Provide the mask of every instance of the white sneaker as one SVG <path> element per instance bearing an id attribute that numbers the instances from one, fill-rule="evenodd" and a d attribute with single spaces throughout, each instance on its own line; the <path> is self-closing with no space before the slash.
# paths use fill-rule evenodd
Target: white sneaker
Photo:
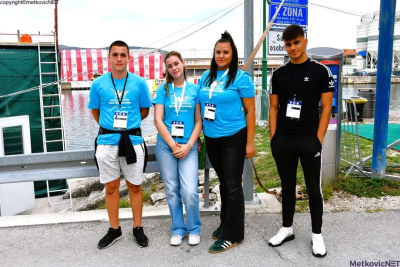
<path id="1" fill-rule="evenodd" d="M 269 246 L 275 247 L 279 246 L 288 241 L 295 239 L 295 236 L 294 236 L 292 227 L 282 227 L 277 234 L 270 239 L 268 245 L 269 243 Z"/>
<path id="2" fill-rule="evenodd" d="M 327 251 L 324 242 L 324 238 L 323 240 L 322 234 L 314 234 L 313 232 L 312 237 L 312 254 L 316 257 L 324 257 L 327 255 Z"/>
<path id="3" fill-rule="evenodd" d="M 189 238 L 188 243 L 190 245 L 198 245 L 200 242 L 200 235 L 193 234 L 189 234 Z"/>
<path id="4" fill-rule="evenodd" d="M 173 235 L 170 239 L 170 245 L 174 246 L 178 246 L 181 245 L 183 237 L 178 235 Z"/>

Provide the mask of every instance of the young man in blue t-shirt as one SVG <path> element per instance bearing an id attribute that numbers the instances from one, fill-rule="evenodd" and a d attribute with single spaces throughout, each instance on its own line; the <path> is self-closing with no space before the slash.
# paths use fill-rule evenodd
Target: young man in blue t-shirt
<path id="1" fill-rule="evenodd" d="M 93 117 L 100 126 L 99 134 L 97 140 L 96 156 L 100 174 L 100 182 L 105 184 L 106 194 L 105 192 L 106 205 L 110 222 L 110 227 L 107 233 L 98 243 L 98 249 L 106 248 L 122 238 L 122 234 L 118 216 L 119 202 L 120 170 L 122 170 L 129 192 L 134 224 L 133 234 L 140 247 L 146 247 L 149 241 L 141 226 L 143 199 L 141 187 L 145 161 L 145 145 L 140 131 L 141 121 L 148 116 L 151 103 L 148 87 L 144 79 L 127 71 L 127 67 L 130 58 L 128 45 L 122 41 L 115 41 L 109 47 L 109 58 L 111 65 L 111 72 L 95 79 L 90 90 L 90 100 L 88 106 L 92 111 Z"/>

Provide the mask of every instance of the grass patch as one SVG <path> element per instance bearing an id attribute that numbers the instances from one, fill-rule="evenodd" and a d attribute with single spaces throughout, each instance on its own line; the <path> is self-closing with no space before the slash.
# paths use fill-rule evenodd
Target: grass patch
<path id="1" fill-rule="evenodd" d="M 119 208 L 130 208 L 131 206 L 129 196 L 127 196 L 120 199 Z M 148 192 L 144 189 L 142 189 L 143 195 L 143 203 L 150 204 L 151 204 L 151 197 L 152 192 Z M 101 202 L 97 209 L 106 209 L 106 205 L 105 200 Z"/>
<path id="2" fill-rule="evenodd" d="M 217 179 L 219 178 L 215 179 L 209 181 L 209 186 L 215 187 L 218 183 L 219 185 L 219 179 Z"/>
<path id="3" fill-rule="evenodd" d="M 151 196 L 152 192 L 147 192 L 146 190 L 142 190 L 143 192 L 143 203 L 149 204 L 149 205 L 153 204 L 151 202 Z"/>
<path id="4" fill-rule="evenodd" d="M 265 133 L 266 129 L 265 128 L 261 129 L 258 126 L 256 129 L 255 144 L 257 153 L 253 160 L 257 170 L 257 172 L 262 184 L 267 188 L 280 187 L 281 185 L 275 162 L 272 156 L 270 145 L 270 141 L 269 132 Z M 254 182 L 257 184 L 257 181 Z"/>
<path id="5" fill-rule="evenodd" d="M 372 154 L 373 145 L 373 141 L 362 137 L 360 137 L 360 144 L 361 154 L 362 158 L 364 158 Z"/>
<path id="6" fill-rule="evenodd" d="M 130 197 L 126 198 L 125 197 L 120 199 L 119 208 L 129 208 L 131 207 L 129 199 L 129 198 Z M 98 209 L 106 209 L 106 204 L 104 200 L 98 207 Z"/>
<path id="7" fill-rule="evenodd" d="M 387 179 L 376 179 L 372 180 L 365 177 L 351 177 L 351 174 L 348 178 L 344 179 L 342 174 L 335 180 L 334 185 L 334 190 L 340 190 L 359 197 L 379 198 L 386 195 L 400 196 L 400 183 Z M 397 150 L 391 149 L 387 152 L 386 163 L 386 173 L 396 175 L 400 174 L 400 154 Z M 362 137 L 360 137 L 360 143 L 361 157 L 365 158 L 372 155 L 373 147 L 373 141 Z M 349 165 L 341 160 L 340 165 L 340 169 L 343 172 L 347 172 Z M 372 159 L 364 163 L 364 167 L 367 171 L 371 171 Z M 353 136 L 342 132 L 347 139 L 347 141 L 352 140 Z M 346 154 L 342 155 L 346 160 Z M 356 144 L 356 140 L 354 137 L 354 141 Z"/>
<path id="8" fill-rule="evenodd" d="M 265 188 L 266 187 L 268 189 L 279 187 L 281 187 L 281 182 L 279 181 L 270 181 L 272 182 L 267 182 L 263 184 Z M 265 191 L 258 185 L 258 184 L 257 182 L 256 191 L 257 193 L 261 193 Z"/>
<path id="9" fill-rule="evenodd" d="M 303 200 L 299 201 L 296 201 L 295 211 L 296 213 L 301 212 L 309 212 L 309 201 L 307 200 Z"/>
<path id="10" fill-rule="evenodd" d="M 97 209 L 106 209 L 106 205 L 105 201 L 106 200 L 102 201 L 100 205 L 99 205 Z"/>
<path id="11" fill-rule="evenodd" d="M 334 185 L 330 184 L 326 184 L 328 185 L 322 185 L 322 192 L 324 201 L 327 201 L 333 196 L 335 189 Z"/>
<path id="12" fill-rule="evenodd" d="M 400 152 L 399 155 L 392 156 L 388 155 L 387 157 L 387 161 L 391 162 L 393 165 L 397 165 L 397 167 L 400 167 Z"/>
<path id="13" fill-rule="evenodd" d="M 386 172 L 389 173 L 397 174 L 400 173 L 400 153 L 398 153 L 398 151 L 394 149 L 390 149 L 386 158 Z M 373 141 L 362 137 L 360 137 L 360 143 L 361 157 L 364 158 L 368 157 L 368 156 L 372 155 L 373 147 Z M 348 164 L 342 161 L 341 161 L 340 165 L 340 169 L 344 170 L 348 168 L 349 166 Z M 368 161 L 363 165 L 366 167 L 371 167 L 372 165 L 372 160 Z M 352 140 L 353 136 L 349 134 L 348 135 L 344 134 L 350 139 L 347 140 Z M 356 143 L 356 139 L 354 139 L 355 145 Z M 346 158 L 346 155 L 343 155 L 344 158 Z"/>
<path id="14" fill-rule="evenodd" d="M 340 190 L 359 197 L 379 198 L 383 196 L 389 195 L 394 196 L 400 196 L 400 182 L 393 181 L 388 179 L 378 179 L 360 178 L 348 177 L 346 178 L 340 177 L 335 180 L 334 186 L 336 190 Z"/>
<path id="15" fill-rule="evenodd" d="M 386 195 L 396 196 L 400 196 L 400 182 L 396 182 L 388 179 L 377 179 L 371 180 L 363 177 L 359 178 L 349 177 L 345 179 L 340 175 L 332 185 L 322 185 L 323 196 L 325 201 L 329 200 L 333 195 L 335 191 L 343 191 L 361 197 L 372 197 L 379 198 Z M 254 161 L 258 175 L 262 183 L 267 189 L 281 187 L 281 184 L 274 159 L 271 152 L 270 143 L 269 132 L 256 126 L 255 144 L 257 151 Z M 394 152 L 387 156 L 387 169 L 388 173 L 396 174 L 400 173 L 400 153 Z M 360 137 L 360 144 L 362 159 L 372 154 L 373 142 L 371 140 Z M 304 185 L 304 178 L 300 162 L 299 162 L 297 174 L 297 185 Z M 258 184 L 254 177 L 254 183 L 257 193 L 264 192 Z M 348 168 L 347 164 L 341 161 L 340 166 L 341 170 Z M 371 166 L 371 160 L 364 165 Z M 299 203 L 305 201 L 297 201 Z M 299 205 L 306 205 L 304 204 L 296 204 Z"/>
<path id="16" fill-rule="evenodd" d="M 370 213 L 376 213 L 385 211 L 385 209 L 380 208 L 377 208 L 373 209 L 366 209 L 365 212 Z"/>
<path id="17" fill-rule="evenodd" d="M 272 156 L 270 145 L 270 137 L 269 132 L 266 132 L 266 128 L 262 128 L 258 126 L 256 128 L 255 145 L 257 153 L 253 160 L 256 167 L 257 168 L 257 172 L 262 184 L 268 189 L 277 187 L 281 187 L 281 183 L 274 159 Z M 304 183 L 303 174 L 301 166 L 299 161 L 299 164 L 297 174 L 297 185 L 303 185 Z M 256 192 L 263 192 L 262 188 L 258 184 L 255 177 L 254 179 L 254 183 L 256 187 Z"/>
<path id="18" fill-rule="evenodd" d="M 151 192 L 155 192 L 157 189 L 155 184 L 151 185 L 150 190 L 151 188 Z"/>
<path id="19" fill-rule="evenodd" d="M 122 198 L 120 199 L 119 208 L 130 208 L 131 206 L 130 202 L 129 197 L 125 198 Z"/>

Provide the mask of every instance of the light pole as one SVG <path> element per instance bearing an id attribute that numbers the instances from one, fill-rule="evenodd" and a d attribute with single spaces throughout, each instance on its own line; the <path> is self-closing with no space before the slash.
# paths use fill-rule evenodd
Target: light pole
<path id="1" fill-rule="evenodd" d="M 374 135 L 372 165 L 372 178 L 384 178 L 385 176 L 388 128 L 389 106 L 390 99 L 391 79 L 394 31 L 396 0 L 381 0 L 379 22 L 378 60 L 377 69 L 377 78 L 375 110 Z"/>
<path id="2" fill-rule="evenodd" d="M 267 82 L 268 78 L 267 73 L 268 75 L 267 68 L 267 56 L 266 58 L 267 50 L 267 44 L 266 39 L 264 39 L 263 44 L 263 48 L 262 69 L 262 90 L 268 89 L 267 88 Z M 261 91 L 261 110 L 260 119 L 263 120 L 268 120 L 269 105 L 266 91 Z M 263 0 L 263 31 L 265 31 L 267 23 L 266 22 L 266 18 L 267 2 L 270 3 L 269 0 Z"/>

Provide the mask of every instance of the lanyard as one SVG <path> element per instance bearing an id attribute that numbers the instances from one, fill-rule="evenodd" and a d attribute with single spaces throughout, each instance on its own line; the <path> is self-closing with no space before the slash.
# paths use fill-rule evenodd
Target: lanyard
<path id="1" fill-rule="evenodd" d="M 119 109 L 121 110 L 122 101 L 124 96 L 125 89 L 128 78 L 128 72 L 127 74 L 124 85 L 121 97 L 121 98 L 120 100 L 119 95 L 116 88 L 112 74 L 111 72 L 111 79 L 116 93 L 119 104 Z"/>
<path id="2" fill-rule="evenodd" d="M 177 98 L 175 94 L 174 86 L 174 82 L 171 83 L 174 96 L 175 108 L 176 113 L 177 115 L 177 119 L 179 115 L 179 112 L 181 108 L 183 102 L 184 92 L 185 94 L 186 81 L 185 81 L 183 86 L 181 95 L 180 100 L 179 106 L 178 108 Z"/>
<path id="3" fill-rule="evenodd" d="M 214 90 L 220 81 L 228 74 L 229 70 L 230 69 L 227 69 L 218 81 L 215 81 L 211 84 L 209 92 L 209 102 L 211 103 L 212 94 Z"/>

